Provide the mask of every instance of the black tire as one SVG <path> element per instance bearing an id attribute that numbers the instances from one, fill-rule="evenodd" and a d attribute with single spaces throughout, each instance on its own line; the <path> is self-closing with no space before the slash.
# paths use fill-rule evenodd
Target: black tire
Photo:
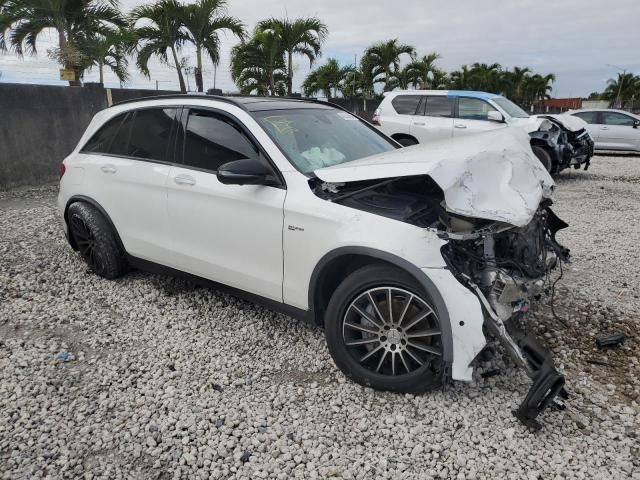
<path id="1" fill-rule="evenodd" d="M 415 139 L 404 137 L 396 140 L 399 143 L 404 147 L 413 146 L 413 145 L 417 145 L 418 143 Z"/>
<path id="2" fill-rule="evenodd" d="M 441 332 L 435 308 L 416 280 L 404 271 L 388 265 L 379 264 L 364 267 L 350 274 L 338 287 L 332 296 L 325 315 L 325 335 L 329 350 L 335 363 L 345 375 L 359 384 L 382 390 L 407 393 L 421 393 L 441 386 L 443 377 L 442 342 L 441 334 L 417 335 L 425 338 L 417 342 L 414 338 L 402 339 L 408 335 L 421 334 L 429 330 L 414 330 L 427 326 L 435 331 Z M 361 300 L 381 298 L 391 298 L 392 309 L 388 315 L 384 303 L 378 303 L 378 310 L 370 309 L 364 313 L 375 316 L 376 322 L 383 319 L 375 313 L 385 312 L 386 320 L 391 316 L 393 328 L 375 327 L 373 322 L 360 315 L 355 308 Z M 424 304 L 433 312 L 414 327 L 409 326 L 425 311 Z M 438 351 L 439 355 L 414 348 L 416 344 Z M 358 330 L 363 326 L 379 330 L 375 334 Z M 408 295 L 402 300 L 402 292 L 416 296 L 407 304 Z M 421 366 L 416 359 L 424 361 Z M 363 310 L 366 303 L 360 303 Z M 359 325 L 358 329 L 353 328 L 354 324 Z M 374 364 L 380 369 L 374 371 Z M 366 340 L 367 344 L 357 344 Z M 373 292 L 369 297 L 367 292 Z M 365 362 L 363 357 L 369 357 Z"/>
<path id="3" fill-rule="evenodd" d="M 96 274 L 107 279 L 114 279 L 127 272 L 127 263 L 124 253 L 118 245 L 115 235 L 107 221 L 97 209 L 88 203 L 76 202 L 69 207 L 67 217 L 69 232 L 82 257 Z"/>
<path id="4" fill-rule="evenodd" d="M 533 153 L 534 153 L 546 170 L 550 173 L 552 172 L 553 164 L 551 157 L 547 151 L 541 147 L 537 146 L 532 146 Z"/>

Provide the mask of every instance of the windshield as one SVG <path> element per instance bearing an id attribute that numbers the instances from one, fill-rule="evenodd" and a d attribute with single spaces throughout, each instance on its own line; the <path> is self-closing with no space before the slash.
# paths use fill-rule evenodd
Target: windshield
<path id="1" fill-rule="evenodd" d="M 353 115 L 336 109 L 325 109 L 311 108 L 307 109 L 275 110 L 254 112 L 254 116 L 260 125 L 265 129 L 292 164 L 303 173 L 308 174 L 317 169 L 338 164 L 389 151 L 394 150 L 397 146 Z"/>
<path id="2" fill-rule="evenodd" d="M 494 97 L 490 99 L 494 102 L 508 114 L 509 116 L 517 118 L 527 118 L 529 117 L 528 113 L 511 101 L 504 97 Z"/>

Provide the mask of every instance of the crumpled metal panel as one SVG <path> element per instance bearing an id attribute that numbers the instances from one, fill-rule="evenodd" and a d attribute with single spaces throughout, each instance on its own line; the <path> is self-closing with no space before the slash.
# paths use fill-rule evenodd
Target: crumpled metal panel
<path id="1" fill-rule="evenodd" d="M 448 211 L 464 216 L 503 222 L 522 227 L 530 222 L 542 199 L 550 197 L 555 184 L 551 177 L 530 149 L 529 135 L 520 128 L 505 128 L 488 132 L 435 142 L 431 144 L 414 146 L 316 170 L 315 175 L 323 181 L 331 183 L 342 183 L 367 180 L 422 175 L 428 175 L 437 183 L 444 193 L 446 207 Z"/>

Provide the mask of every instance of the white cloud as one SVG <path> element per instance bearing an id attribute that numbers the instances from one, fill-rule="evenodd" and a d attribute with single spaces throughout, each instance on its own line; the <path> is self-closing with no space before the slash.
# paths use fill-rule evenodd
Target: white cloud
<path id="1" fill-rule="evenodd" d="M 459 0 L 448 2 L 429 0 L 398 0 L 394 2 L 377 0 L 319 0 L 313 3 L 306 0 L 229 0 L 229 14 L 241 17 L 250 29 L 260 19 L 272 16 L 318 16 L 329 26 L 330 36 L 324 48 L 324 57 L 335 56 L 344 62 L 353 62 L 354 54 L 360 55 L 366 46 L 375 41 L 394 38 L 416 46 L 420 52 L 438 51 L 442 56 L 439 64 L 446 69 L 455 69 L 464 63 L 483 62 L 490 63 L 497 62 L 505 66 L 528 66 L 541 73 L 556 73 L 557 79 L 553 92 L 555 96 L 585 95 L 594 90 L 603 90 L 605 81 L 618 72 L 610 64 L 640 73 L 640 60 L 637 54 L 640 36 L 636 23 L 640 15 L 640 2 L 636 0 L 617 0 L 610 5 L 594 0 L 508 0 Z M 46 50 L 55 39 L 53 35 L 44 35 L 39 57 L 20 60 L 12 56 L 0 56 L 0 71 L 5 72 L 2 81 L 43 82 L 58 83 L 58 66 L 46 58 Z M 178 88 L 176 71 L 155 62 L 152 67 L 151 80 L 145 78 L 132 68 L 131 87 L 154 88 L 157 79 L 161 89 Z M 217 68 L 216 85 L 227 91 L 235 89 L 228 71 L 229 53 L 236 40 L 230 35 L 223 39 L 221 65 Z M 310 68 L 304 58 L 296 58 L 294 82 L 298 85 Z M 205 70 L 205 86 L 213 87 L 213 65 L 207 63 Z M 123 8 L 128 9 L 143 2 L 134 0 L 123 0 Z M 118 85 L 113 75 L 107 75 L 105 80 L 113 86 Z M 87 75 L 87 81 L 97 80 L 97 71 Z M 193 52 L 188 48 L 183 54 L 193 57 Z"/>

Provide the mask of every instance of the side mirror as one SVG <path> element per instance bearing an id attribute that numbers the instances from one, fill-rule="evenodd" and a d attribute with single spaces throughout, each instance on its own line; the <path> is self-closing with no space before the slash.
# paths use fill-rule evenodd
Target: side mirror
<path id="1" fill-rule="evenodd" d="M 640 127 L 640 120 L 635 120 L 633 124 L 633 128 L 638 129 L 636 128 Z"/>
<path id="2" fill-rule="evenodd" d="M 499 112 L 495 110 L 494 110 L 487 112 L 487 120 L 502 123 L 505 121 L 503 115 Z"/>
<path id="3" fill-rule="evenodd" d="M 218 168 L 217 174 L 217 178 L 222 184 L 231 185 L 263 185 L 267 183 L 267 178 L 271 173 L 264 164 L 256 159 L 242 159 L 229 162 L 222 165 Z"/>

